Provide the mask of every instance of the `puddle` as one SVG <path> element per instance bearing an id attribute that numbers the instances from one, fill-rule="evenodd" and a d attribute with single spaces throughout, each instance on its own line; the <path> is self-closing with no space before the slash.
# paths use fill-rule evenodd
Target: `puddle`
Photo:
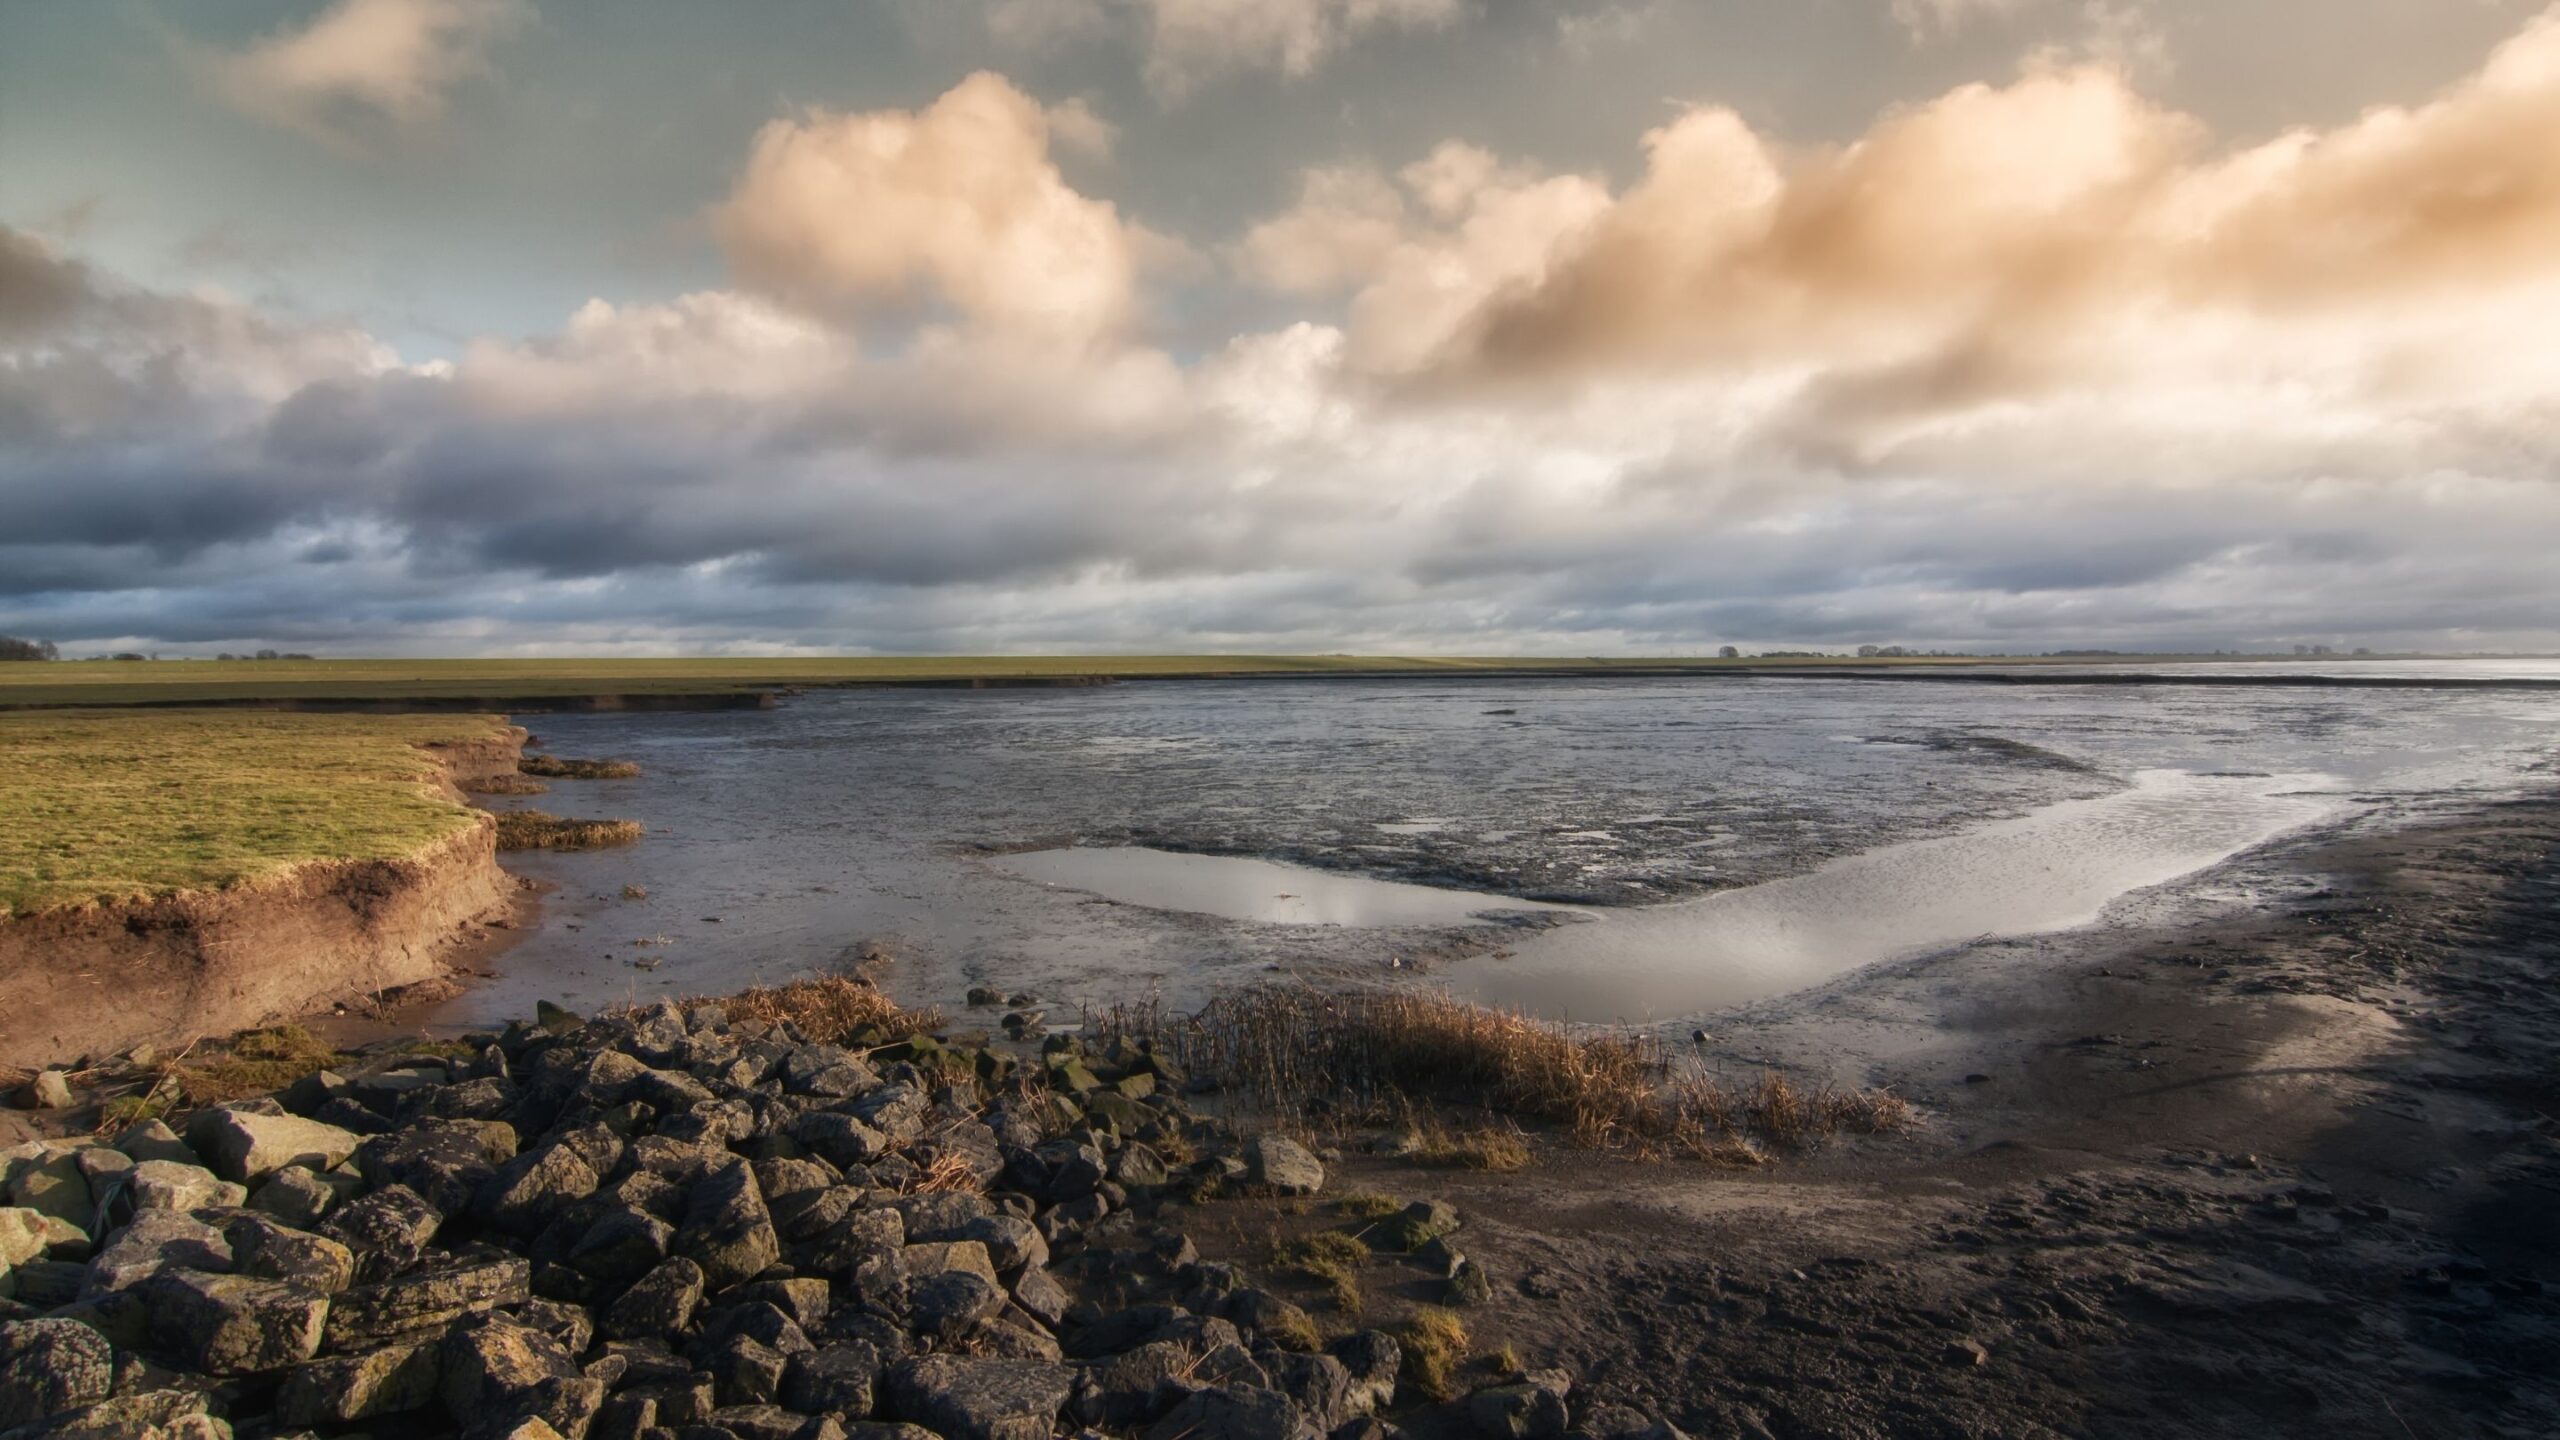
<path id="1" fill-rule="evenodd" d="M 2321 776 L 2236 777 L 2146 770 L 2128 790 L 2093 799 L 2070 801 L 1963 833 L 1865 851 L 1803 874 L 1669 905 L 1591 912 L 1593 920 L 1524 937 L 1507 957 L 1462 962 L 1445 973 L 1451 989 L 1468 997 L 1555 1017 L 1589 1020 L 1658 1020 L 1716 1010 L 1812 986 L 1871 964 L 1928 953 L 1987 936 L 2044 933 L 2092 923 L 2116 897 L 2199 870 L 2342 808 L 2341 796 L 2305 792 L 2330 780 Z"/>
<path id="2" fill-rule="evenodd" d="M 1452 927 L 1481 923 L 1487 915 L 1570 908 L 1486 894 L 1372 879 L 1252 858 L 1190 854 L 1133 846 L 1067 848 L 1010 855 L 989 862 L 994 868 L 1052 886 L 1087 892 L 1122 904 L 1266 924 L 1363 927 Z"/>

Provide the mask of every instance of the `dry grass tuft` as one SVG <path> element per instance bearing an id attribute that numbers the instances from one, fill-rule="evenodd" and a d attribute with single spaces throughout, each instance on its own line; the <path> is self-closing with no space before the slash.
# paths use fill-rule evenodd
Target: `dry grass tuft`
<path id="1" fill-rule="evenodd" d="M 1471 1341 L 1464 1324 L 1455 1313 L 1435 1306 L 1418 1309 L 1404 1326 L 1394 1333 L 1402 1353 L 1405 1378 L 1427 1399 L 1443 1402 L 1456 1394 L 1456 1376 L 1466 1361 Z"/>
<path id="2" fill-rule="evenodd" d="M 1274 1268 L 1300 1276 L 1325 1288 L 1335 1308 L 1348 1318 L 1358 1318 L 1366 1308 L 1357 1270 L 1371 1258 L 1370 1248 L 1356 1237 L 1336 1231 L 1321 1231 L 1300 1238 L 1273 1242 L 1268 1259 Z"/>
<path id="3" fill-rule="evenodd" d="M 502 851 L 543 850 L 572 851 L 636 843 L 646 832 L 639 822 L 623 820 L 564 819 L 538 810 L 502 812 L 498 816 L 498 848 Z"/>
<path id="4" fill-rule="evenodd" d="M 498 796 L 528 796 L 548 793 L 549 787 L 538 780 L 519 774 L 478 777 L 461 783 L 459 788 L 469 794 Z"/>
<path id="5" fill-rule="evenodd" d="M 759 986 L 706 1003 L 717 1004 L 728 1021 L 757 1020 L 769 1023 L 787 1022 L 812 1043 L 841 1044 L 870 1029 L 882 1044 L 940 1028 L 944 1020 L 938 1011 L 902 1008 L 875 987 L 850 976 L 826 976 L 793 981 L 777 986 Z"/>
<path id="6" fill-rule="evenodd" d="M 588 780 L 635 778 L 641 773 L 639 765 L 630 761 L 576 759 L 537 754 L 524 756 L 519 763 L 520 773 L 529 776 Z"/>
<path id="7" fill-rule="evenodd" d="M 951 1193 L 978 1193 L 984 1190 L 984 1183 L 965 1158 L 956 1154 L 943 1154 L 935 1157 L 920 1170 L 904 1192 L 914 1194 Z"/>
<path id="8" fill-rule="evenodd" d="M 1335 1197 L 1330 1203 L 1335 1212 L 1352 1220 L 1369 1221 L 1383 1220 L 1399 1214 L 1404 1208 L 1404 1202 L 1388 1196 L 1365 1192 L 1350 1192 Z"/>
<path id="9" fill-rule="evenodd" d="M 1909 1106 L 1885 1091 L 1800 1090 L 1774 1073 L 1739 1094 L 1698 1073 L 1681 1071 L 1661 1042 L 1642 1034 L 1582 1031 L 1514 1012 L 1472 1005 L 1443 994 L 1400 991 L 1333 993 L 1271 984 L 1218 997 L 1193 1016 L 1170 1016 L 1157 1007 L 1128 1007 L 1094 1017 L 1101 1039 L 1124 1035 L 1160 1046 L 1183 1066 L 1284 1115 L 1344 1119 L 1401 1117 L 1421 1134 L 1425 1160 L 1497 1171 L 1522 1169 L 1532 1158 L 1520 1122 L 1554 1126 L 1574 1145 L 1651 1157 L 1681 1155 L 1730 1164 L 1760 1164 L 1763 1144 L 1799 1147 L 1838 1132 L 1892 1133 L 1911 1123 Z M 1500 1120 L 1452 1128 L 1434 1107 L 1467 1108 Z"/>
<path id="10" fill-rule="evenodd" d="M 1481 1125 L 1454 1131 L 1434 1118 L 1421 1122 L 1419 1158 L 1431 1164 L 1498 1173 L 1512 1173 L 1529 1167 L 1532 1156 L 1526 1135 L 1514 1124 L 1502 1123 Z"/>

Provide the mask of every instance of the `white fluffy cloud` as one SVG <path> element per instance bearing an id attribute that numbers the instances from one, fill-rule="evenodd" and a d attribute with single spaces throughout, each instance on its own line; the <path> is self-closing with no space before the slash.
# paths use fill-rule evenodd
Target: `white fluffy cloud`
<path id="1" fill-rule="evenodd" d="M 1107 133 L 1082 105 L 1046 108 L 997 74 L 981 71 L 919 111 L 813 112 L 772 122 L 757 136 L 737 186 L 713 216 L 721 242 L 746 282 L 791 300 L 856 315 L 946 308 L 972 324 L 1074 344 L 1092 343 L 1119 332 L 1133 317 L 1140 264 L 1157 242 L 1122 218 L 1112 204 L 1080 194 L 1061 174 L 1050 154 L 1053 139 L 1089 148 L 1106 142 Z"/>
<path id="2" fill-rule="evenodd" d="M 346 141 L 367 121 L 412 127 L 441 115 L 455 86 L 484 72 L 488 45 L 522 22 L 526 12 L 518 0 L 338 0 L 302 26 L 284 28 L 239 50 L 206 52 L 199 58 L 214 92 L 229 105 L 258 119 L 327 140 Z"/>

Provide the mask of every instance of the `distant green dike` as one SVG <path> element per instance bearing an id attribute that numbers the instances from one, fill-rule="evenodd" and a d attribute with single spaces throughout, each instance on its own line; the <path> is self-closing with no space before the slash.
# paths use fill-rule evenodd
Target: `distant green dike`
<path id="1" fill-rule="evenodd" d="M 1143 680 L 1303 677 L 1634 676 L 1726 674 L 1851 667 L 1875 673 L 1988 663 L 2023 665 L 2159 664 L 2216 657 L 1920 657 L 1857 659 L 1826 657 L 1620 657 L 1614 658 L 1220 655 L 1153 655 L 455 660 L 77 661 L 0 664 L 0 707 L 266 705 L 275 707 L 494 710 L 755 707 L 791 689 L 875 685 L 959 686 L 1070 685 Z"/>

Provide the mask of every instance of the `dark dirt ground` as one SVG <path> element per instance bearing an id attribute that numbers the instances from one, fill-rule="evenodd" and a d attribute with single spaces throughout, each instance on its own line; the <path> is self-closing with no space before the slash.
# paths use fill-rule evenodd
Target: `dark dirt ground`
<path id="1" fill-rule="evenodd" d="M 1752 1171 L 1609 1160 L 1542 1144 L 1538 1165 L 1512 1175 L 1436 1170 L 1349 1152 L 1328 1188 L 1447 1199 L 1467 1217 L 1457 1245 L 1492 1272 L 1494 1303 L 1465 1312 L 1480 1353 L 1508 1345 L 1531 1367 L 1562 1363 L 1586 1379 L 1578 1401 L 1628 1403 L 1703 1436 L 2440 1436 L 2560 1436 L 2560 1055 L 2560 799 L 2546 796 L 2398 833 L 2327 840 L 2251 862 L 2289 873 L 2297 900 L 2200 926 L 1987 946 L 1869 976 L 1805 1005 L 1740 1020 L 1713 1043 L 1893 1086 L 1924 1114 L 1913 1136 L 1841 1143 Z M 1198 1228 L 1210 1257 L 1256 1260 L 1271 1234 L 1336 1222 L 1241 1200 Z M 1364 1271 L 1370 1325 L 1437 1296 L 1438 1283 L 1384 1257 Z"/>

